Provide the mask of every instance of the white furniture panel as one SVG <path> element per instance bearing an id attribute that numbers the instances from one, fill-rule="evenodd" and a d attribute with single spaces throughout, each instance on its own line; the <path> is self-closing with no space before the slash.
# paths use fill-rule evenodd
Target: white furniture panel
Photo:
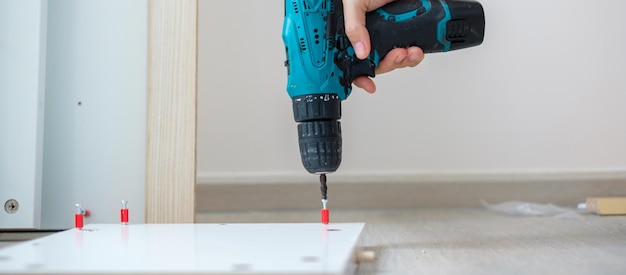
<path id="1" fill-rule="evenodd" d="M 354 252 L 365 224 L 359 223 L 325 224 L 143 224 L 126 226 L 118 224 L 95 224 L 86 226 L 83 230 L 73 229 L 0 250 L 0 274 L 175 274 L 348 274 L 354 271 Z"/>
<path id="2" fill-rule="evenodd" d="M 49 3 L 45 134 L 44 151 L 43 213 L 42 226 L 47 229 L 71 228 L 73 224 L 74 203 L 82 203 L 92 214 L 86 219 L 87 223 L 104 223 L 119 221 L 120 200 L 128 200 L 132 221 L 144 221 L 145 188 L 147 57 L 147 25 L 148 1 L 102 0 L 87 1 L 71 0 L 56 0 Z"/>
<path id="3" fill-rule="evenodd" d="M 27 1 L 0 1 L 0 208 L 0 228 L 23 229 L 31 229 L 40 227 L 41 205 L 42 163 L 44 117 L 44 102 L 46 43 L 46 30 L 47 0 L 29 0 Z"/>

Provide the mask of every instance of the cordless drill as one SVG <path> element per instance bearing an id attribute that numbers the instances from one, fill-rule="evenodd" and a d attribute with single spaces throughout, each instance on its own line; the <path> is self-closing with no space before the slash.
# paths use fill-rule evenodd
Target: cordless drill
<path id="1" fill-rule="evenodd" d="M 319 175 L 322 183 L 322 196 L 325 201 L 326 179 L 325 174 L 336 171 L 341 163 L 342 147 L 341 126 L 339 120 L 341 116 L 341 102 L 349 96 L 353 80 L 360 76 L 374 77 L 376 68 L 383 57 L 394 48 L 416 46 L 420 47 L 424 53 L 445 52 L 479 45 L 483 42 L 485 24 L 483 8 L 480 3 L 470 0 L 397 0 L 366 14 L 366 26 L 369 32 L 371 41 L 371 50 L 369 56 L 362 60 L 357 58 L 345 32 L 342 0 L 285 0 L 285 16 L 283 30 L 283 37 L 287 58 L 285 62 L 288 72 L 287 92 L 292 99 L 294 117 L 297 124 L 300 152 L 303 165 L 308 172 Z"/>

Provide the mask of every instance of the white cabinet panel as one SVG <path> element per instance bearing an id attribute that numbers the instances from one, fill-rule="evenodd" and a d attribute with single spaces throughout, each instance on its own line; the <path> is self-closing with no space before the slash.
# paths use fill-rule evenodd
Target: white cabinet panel
<path id="1" fill-rule="evenodd" d="M 42 227 L 49 229 L 71 228 L 73 224 L 74 204 L 81 203 L 91 212 L 91 216 L 86 219 L 86 223 L 106 223 L 119 221 L 120 200 L 128 200 L 133 221 L 144 221 L 144 203 L 146 132 L 147 50 L 147 24 L 148 1 L 92 1 L 56 0 L 49 3 L 48 26 L 48 45 L 44 155 L 43 208 Z"/>
<path id="2" fill-rule="evenodd" d="M 38 228 L 40 224 L 41 202 L 43 127 L 45 71 L 46 15 L 47 1 L 31 0 L 27 1 L 0 1 L 0 206 L 4 206 L 0 212 L 0 229 L 15 229 Z"/>

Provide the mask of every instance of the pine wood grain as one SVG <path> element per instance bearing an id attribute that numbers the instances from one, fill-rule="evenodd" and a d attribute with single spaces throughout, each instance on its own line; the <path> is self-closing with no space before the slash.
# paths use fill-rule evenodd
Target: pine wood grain
<path id="1" fill-rule="evenodd" d="M 196 151 L 197 50 L 197 0 L 170 1 L 166 0 L 152 0 L 149 4 L 148 112 L 147 131 L 146 203 L 146 223 L 188 223 L 194 221 L 195 209 Z"/>
<path id="2" fill-rule="evenodd" d="M 626 197 L 596 197 L 592 198 L 587 198 L 586 202 L 587 210 L 591 211 L 600 215 L 626 215 Z"/>

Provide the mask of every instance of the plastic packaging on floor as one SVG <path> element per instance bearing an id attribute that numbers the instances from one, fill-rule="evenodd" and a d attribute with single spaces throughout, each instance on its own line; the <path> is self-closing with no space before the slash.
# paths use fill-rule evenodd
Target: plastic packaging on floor
<path id="1" fill-rule="evenodd" d="M 488 210 L 504 214 L 520 216 L 543 216 L 552 217 L 560 219 L 585 219 L 581 214 L 586 212 L 585 210 L 581 210 L 574 208 L 561 207 L 553 204 L 541 204 L 519 201 L 508 201 L 496 204 L 490 204 L 481 200 L 481 204 Z"/>

